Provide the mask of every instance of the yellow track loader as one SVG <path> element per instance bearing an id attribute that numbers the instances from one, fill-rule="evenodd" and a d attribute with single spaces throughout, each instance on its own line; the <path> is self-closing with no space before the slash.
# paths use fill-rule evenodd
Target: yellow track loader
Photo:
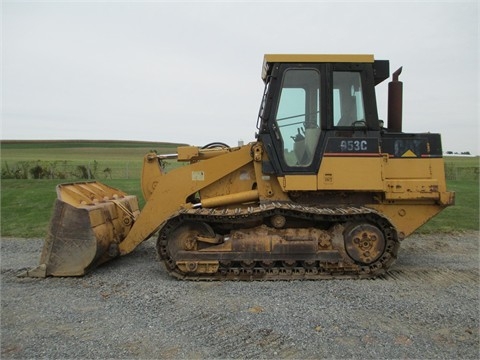
<path id="1" fill-rule="evenodd" d="M 447 191 L 440 135 L 433 133 L 402 133 L 402 83 L 398 79 L 402 68 L 395 72 L 389 85 L 388 124 L 378 118 L 374 86 L 390 77 L 389 61 L 376 59 L 371 55 L 293 55 L 271 54 L 264 57 L 262 76 L 265 86 L 257 122 L 256 141 L 233 148 L 223 143 L 214 143 L 201 147 L 189 146 L 179 147 L 176 154 L 147 153 L 144 158 L 141 185 L 146 204 L 140 212 L 136 198 L 98 182 L 61 184 L 57 188 L 58 196 L 39 266 L 27 273 L 31 276 L 80 276 L 110 259 L 130 253 L 141 243 L 155 234 L 158 254 L 168 272 L 178 279 L 288 280 L 293 279 L 372 278 L 387 271 L 395 260 L 402 240 L 446 207 L 454 203 L 454 193 Z M 186 164 L 166 173 L 161 168 L 165 159 L 175 159 Z"/>

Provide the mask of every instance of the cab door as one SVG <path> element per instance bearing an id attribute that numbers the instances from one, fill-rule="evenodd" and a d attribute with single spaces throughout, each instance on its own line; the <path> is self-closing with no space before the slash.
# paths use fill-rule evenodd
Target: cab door
<path id="1" fill-rule="evenodd" d="M 276 94 L 272 97 L 277 100 L 273 104 L 269 118 L 270 132 L 273 136 L 273 145 L 280 167 L 281 172 L 287 174 L 316 174 L 320 163 L 320 158 L 317 153 L 322 131 L 322 120 L 324 116 L 322 95 L 322 71 L 319 65 L 313 64 L 280 65 L 279 74 L 281 80 L 275 90 Z"/>

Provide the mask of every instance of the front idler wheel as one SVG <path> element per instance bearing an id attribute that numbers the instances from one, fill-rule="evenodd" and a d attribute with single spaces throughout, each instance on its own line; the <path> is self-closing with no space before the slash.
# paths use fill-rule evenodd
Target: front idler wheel
<path id="1" fill-rule="evenodd" d="M 184 222 L 171 233 L 167 236 L 166 255 L 166 264 L 172 271 L 176 266 L 176 262 L 182 260 L 177 258 L 178 251 L 194 251 L 198 249 L 199 245 L 196 239 L 199 236 L 210 237 L 214 237 L 215 233 L 208 224 L 200 222 Z"/>

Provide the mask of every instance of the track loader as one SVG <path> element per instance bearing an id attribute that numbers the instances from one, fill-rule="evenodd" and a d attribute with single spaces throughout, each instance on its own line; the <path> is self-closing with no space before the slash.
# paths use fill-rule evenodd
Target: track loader
<path id="1" fill-rule="evenodd" d="M 373 55 L 293 55 L 271 54 L 264 57 L 262 76 L 265 86 L 257 122 L 256 141 L 233 147 L 221 143 L 213 143 L 203 147 L 181 146 L 175 154 L 148 153 L 144 156 L 141 185 L 146 206 L 140 211 L 136 197 L 97 182 L 61 184 L 57 188 L 58 195 L 39 266 L 27 273 L 31 276 L 81 276 L 102 263 L 131 252 L 146 239 L 156 235 L 158 254 L 168 272 L 178 279 L 290 280 L 295 279 L 372 278 L 387 271 L 397 257 L 400 242 L 444 208 L 454 203 L 454 192 L 447 192 L 440 134 L 431 133 L 402 133 L 402 82 L 398 80 L 402 67 L 394 73 L 388 91 L 388 124 L 378 119 L 375 86 L 390 77 L 389 61 L 374 59 Z M 166 173 L 162 169 L 162 161 L 173 159 L 186 164 Z"/>

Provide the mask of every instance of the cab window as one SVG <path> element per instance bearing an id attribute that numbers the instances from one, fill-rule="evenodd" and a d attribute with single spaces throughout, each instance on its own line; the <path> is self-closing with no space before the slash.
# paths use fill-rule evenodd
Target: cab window
<path id="1" fill-rule="evenodd" d="M 359 126 L 366 126 L 362 87 L 360 73 L 356 72 L 341 71 L 333 71 L 333 116 L 334 126 L 344 127 Z"/>
<path id="2" fill-rule="evenodd" d="M 309 166 L 312 162 L 315 151 L 317 146 L 320 133 L 320 73 L 314 69 L 289 69 L 284 74 L 280 95 L 275 118 L 276 131 L 279 136 L 283 146 L 283 156 L 285 163 L 289 166 Z"/>

